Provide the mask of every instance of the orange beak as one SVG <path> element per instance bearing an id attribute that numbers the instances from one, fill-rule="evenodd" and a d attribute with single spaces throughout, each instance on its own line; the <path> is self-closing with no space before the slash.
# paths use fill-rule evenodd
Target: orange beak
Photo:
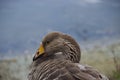
<path id="1" fill-rule="evenodd" d="M 33 61 L 40 57 L 43 53 L 44 54 L 45 51 L 43 45 L 41 44 L 36 53 L 34 57 L 33 56 Z"/>
<path id="2" fill-rule="evenodd" d="M 42 44 L 41 43 L 39 50 L 38 48 L 39 55 L 43 54 L 44 52 L 44 48 Z"/>

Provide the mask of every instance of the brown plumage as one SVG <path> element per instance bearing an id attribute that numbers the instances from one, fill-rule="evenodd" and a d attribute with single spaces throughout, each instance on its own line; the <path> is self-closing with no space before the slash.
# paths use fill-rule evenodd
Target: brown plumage
<path id="1" fill-rule="evenodd" d="M 92 68 L 92 67 L 81 65 L 79 63 L 81 55 L 80 49 L 78 44 L 77 43 L 71 36 L 58 32 L 52 32 L 54 33 L 49 33 L 49 34 L 45 36 L 42 42 L 42 45 L 38 49 L 33 59 L 33 63 L 31 65 L 31 70 L 28 76 L 28 80 L 108 80 L 108 78 L 103 75 L 97 71 L 98 70 Z"/>

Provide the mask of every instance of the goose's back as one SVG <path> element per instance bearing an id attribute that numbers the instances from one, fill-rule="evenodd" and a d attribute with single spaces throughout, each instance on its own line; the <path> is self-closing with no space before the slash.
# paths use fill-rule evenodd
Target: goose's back
<path id="1" fill-rule="evenodd" d="M 56 59 L 54 60 L 48 60 L 43 62 L 39 64 L 35 63 L 37 62 L 33 62 L 32 66 L 31 64 L 31 71 L 28 76 L 28 79 L 31 80 L 109 80 L 106 77 L 101 74 L 96 70 L 91 67 L 87 66 L 84 66 L 77 63 L 72 63 L 72 62 L 68 60 L 64 60 Z"/>

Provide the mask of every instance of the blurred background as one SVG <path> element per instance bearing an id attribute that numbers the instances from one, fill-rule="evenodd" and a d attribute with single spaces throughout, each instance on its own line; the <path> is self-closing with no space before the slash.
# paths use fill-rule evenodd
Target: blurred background
<path id="1" fill-rule="evenodd" d="M 96 68 L 102 73 L 106 74 L 111 80 L 120 80 L 120 1 L 118 0 L 64 0 L 0 0 L 0 80 L 27 80 L 27 76 L 29 71 L 29 65 L 31 64 L 32 60 L 32 56 L 35 52 L 39 46 L 40 43 L 42 39 L 48 32 L 57 31 L 63 32 L 68 34 L 72 36 L 77 40 L 80 45 L 82 52 L 82 56 L 81 63 L 90 65 Z"/>

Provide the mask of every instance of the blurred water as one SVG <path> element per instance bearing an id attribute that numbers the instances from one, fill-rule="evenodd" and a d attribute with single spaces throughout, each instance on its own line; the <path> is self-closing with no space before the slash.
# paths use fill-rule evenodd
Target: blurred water
<path id="1" fill-rule="evenodd" d="M 1 0 L 0 3 L 0 55 L 4 55 L 8 53 L 15 55 L 13 53 L 21 54 L 22 53 L 33 53 L 37 48 L 42 38 L 47 32 L 54 31 L 59 31 L 67 33 L 73 36 L 78 42 L 89 40 L 95 41 L 104 38 L 112 38 L 119 37 L 120 33 L 120 1 L 118 0 L 66 0 L 68 1 L 62 0 Z"/>

